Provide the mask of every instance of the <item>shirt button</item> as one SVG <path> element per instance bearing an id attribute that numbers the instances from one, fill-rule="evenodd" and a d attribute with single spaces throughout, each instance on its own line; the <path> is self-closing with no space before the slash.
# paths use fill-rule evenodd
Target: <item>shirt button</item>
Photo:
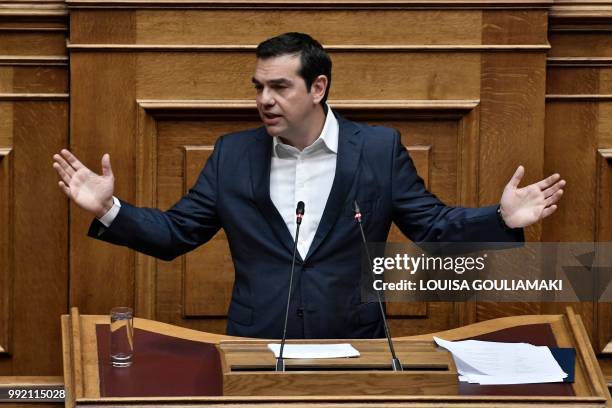
<path id="1" fill-rule="evenodd" d="M 304 314 L 304 310 L 302 308 L 298 308 L 297 311 L 297 315 L 299 318 L 303 318 Z"/>

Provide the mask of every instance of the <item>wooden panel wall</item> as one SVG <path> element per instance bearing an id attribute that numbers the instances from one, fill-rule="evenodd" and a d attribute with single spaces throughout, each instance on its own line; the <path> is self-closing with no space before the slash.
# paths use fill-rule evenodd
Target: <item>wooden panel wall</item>
<path id="1" fill-rule="evenodd" d="M 506 182 L 520 163 L 528 168 L 526 183 L 542 177 L 544 164 L 544 106 L 547 42 L 547 14 L 550 3 L 505 2 L 503 10 L 489 8 L 485 2 L 469 8 L 459 2 L 440 2 L 434 7 L 414 7 L 408 2 L 397 8 L 373 2 L 367 10 L 348 4 L 329 9 L 313 5 L 298 10 L 284 7 L 272 10 L 232 7 L 214 10 L 204 1 L 192 9 L 179 2 L 155 9 L 128 2 L 115 9 L 112 2 L 70 1 L 71 111 L 71 148 L 95 169 L 103 152 L 110 152 L 117 183 L 117 196 L 140 205 L 167 208 L 183 194 L 220 133 L 258 126 L 250 80 L 255 65 L 254 48 L 261 40 L 288 30 L 307 31 L 327 47 L 335 64 L 330 104 L 348 118 L 397 127 L 426 175 L 431 190 L 450 204 L 476 206 L 497 203 Z M 71 304 L 80 306 L 82 313 L 103 313 L 116 304 L 135 305 L 138 315 L 205 330 L 222 331 L 234 273 L 224 236 L 220 234 L 209 245 L 173 262 L 159 262 L 131 251 L 82 238 L 91 220 L 82 212 L 71 213 Z M 390 307 L 395 335 L 438 330 L 490 317 L 492 313 L 475 305 L 414 304 Z M 529 229 L 529 239 L 538 240 L 542 231 L 537 227 Z M 500 313 L 512 313 L 500 306 Z M 400 239 L 395 230 L 391 239 Z"/>
<path id="2" fill-rule="evenodd" d="M 190 187 L 220 133 L 258 126 L 250 80 L 255 63 L 254 48 L 261 40 L 286 31 L 305 31 L 322 41 L 335 61 L 331 106 L 351 119 L 397 127 L 430 189 L 449 204 L 476 206 L 497 203 L 506 182 L 520 163 L 527 167 L 526 184 L 557 170 L 570 182 L 560 212 L 551 220 L 527 230 L 528 240 L 563 241 L 612 240 L 610 150 L 612 146 L 612 1 L 591 2 L 572 0 L 515 1 L 451 0 L 376 2 L 341 1 L 329 8 L 325 0 L 276 2 L 237 0 L 220 8 L 217 1 L 156 0 L 145 2 L 126 0 L 36 0 L 0 3 L 0 225 L 8 226 L 0 232 L 0 375 L 48 375 L 61 373 L 59 315 L 75 305 L 84 313 L 103 314 L 116 305 L 135 306 L 137 315 L 205 330 L 222 332 L 234 272 L 223 232 L 204 248 L 168 263 L 84 237 L 91 217 L 68 204 L 57 188 L 50 155 L 67 145 L 93 169 L 99 171 L 101 154 L 109 151 L 116 179 L 116 195 L 137 205 L 167 208 Z M 393 304 L 389 309 L 395 335 L 432 331 L 506 315 L 559 311 L 559 304 Z M 576 304 L 599 352 L 611 337 L 612 308 L 606 304 Z M 389 240 L 403 240 L 394 228 Z"/>
<path id="3" fill-rule="evenodd" d="M 58 375 L 61 371 L 61 344 L 59 315 L 66 312 L 68 301 L 68 204 L 66 198 L 58 192 L 56 178 L 51 167 L 51 155 L 68 144 L 68 61 L 65 43 L 67 36 L 67 13 L 63 3 L 48 1 L 0 2 L 0 223 L 2 227 L 0 237 L 0 375 Z"/>
<path id="4" fill-rule="evenodd" d="M 555 171 L 564 174 L 568 182 L 564 202 L 556 217 L 544 223 L 543 240 L 575 242 L 612 241 L 610 232 L 612 196 L 610 188 L 610 166 L 608 149 L 612 148 L 612 37 L 612 4 L 595 5 L 576 1 L 563 1 L 551 9 L 549 36 L 551 47 L 547 63 L 546 120 L 545 140 L 546 144 L 545 168 L 547 172 Z M 585 303 L 577 305 L 597 353 L 602 351 L 612 336 L 612 309 L 609 303 Z M 556 310 L 561 305 L 554 305 Z"/>

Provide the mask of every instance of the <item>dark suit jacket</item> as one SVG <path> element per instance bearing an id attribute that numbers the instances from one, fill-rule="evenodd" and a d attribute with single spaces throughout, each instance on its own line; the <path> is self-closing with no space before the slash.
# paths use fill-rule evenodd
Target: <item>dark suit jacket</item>
<path id="1" fill-rule="evenodd" d="M 499 221 L 495 206 L 473 209 L 447 207 L 426 190 L 395 130 L 351 122 L 339 117 L 339 141 L 335 179 L 319 226 L 306 258 L 298 257 L 287 337 L 300 338 L 358 338 L 384 335 L 377 303 L 361 303 L 360 283 L 362 247 L 359 230 L 353 218 L 351 204 L 355 199 L 360 203 L 366 236 L 369 242 L 384 242 L 393 221 L 414 242 L 439 241 L 519 241 L 523 239 L 522 230 L 506 230 Z M 170 260 L 205 243 L 223 227 L 227 235 L 235 267 L 235 280 L 232 299 L 228 313 L 228 335 L 275 338 L 281 337 L 292 255 L 292 236 L 270 198 L 269 188 L 272 140 L 263 127 L 223 136 L 217 140 L 213 153 L 190 192 L 167 211 L 139 208 L 123 202 L 117 217 L 108 229 L 96 220 L 92 224 L 89 234 L 104 241 L 126 246 L 161 259 Z"/>

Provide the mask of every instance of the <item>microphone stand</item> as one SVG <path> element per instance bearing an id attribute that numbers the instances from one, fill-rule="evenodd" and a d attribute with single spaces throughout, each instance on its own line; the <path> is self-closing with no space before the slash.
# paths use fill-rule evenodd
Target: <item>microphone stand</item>
<path id="1" fill-rule="evenodd" d="M 285 372 L 285 363 L 283 357 L 284 346 L 286 341 L 286 335 L 288 318 L 292 289 L 292 284 L 297 250 L 297 246 L 301 222 L 305 211 L 305 205 L 303 201 L 297 203 L 296 214 L 296 236 L 294 244 L 292 262 L 289 285 L 284 325 L 283 334 L 280 347 L 279 356 L 276 361 L 276 372 Z"/>
<path id="2" fill-rule="evenodd" d="M 393 371 L 403 371 L 402 365 L 400 361 L 397 357 L 394 348 L 392 339 L 389 330 L 379 290 L 376 290 L 377 297 L 380 310 L 383 322 L 385 334 L 388 342 L 389 347 L 392 357 L 392 367 Z M 358 224 L 361 234 L 362 239 L 368 260 L 370 269 L 372 268 L 372 261 L 367 245 L 367 243 L 363 228 L 361 219 L 362 217 L 357 201 L 355 199 L 353 206 L 354 217 Z"/>

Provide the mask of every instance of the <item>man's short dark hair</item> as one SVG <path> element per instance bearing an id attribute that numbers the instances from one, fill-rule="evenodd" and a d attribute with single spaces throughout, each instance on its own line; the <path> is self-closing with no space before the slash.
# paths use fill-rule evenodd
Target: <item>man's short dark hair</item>
<path id="1" fill-rule="evenodd" d="M 331 72 L 332 64 L 331 59 L 319 42 L 306 34 L 294 32 L 290 32 L 265 40 L 259 44 L 256 51 L 256 55 L 258 59 L 264 59 L 286 55 L 299 55 L 301 64 L 298 74 L 304 79 L 308 93 L 314 81 L 319 75 L 326 75 L 328 82 L 321 104 L 325 104 L 328 96 L 331 83 Z"/>

